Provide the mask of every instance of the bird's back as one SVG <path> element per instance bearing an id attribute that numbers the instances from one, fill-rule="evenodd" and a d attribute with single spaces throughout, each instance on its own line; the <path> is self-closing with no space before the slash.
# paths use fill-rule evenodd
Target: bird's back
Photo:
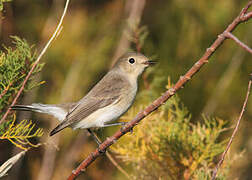
<path id="1" fill-rule="evenodd" d="M 121 73 L 115 71 L 111 71 L 105 75 L 90 91 L 87 95 L 80 100 L 77 104 L 68 114 L 65 119 L 59 126 L 55 128 L 55 133 L 66 127 L 70 126 L 74 128 L 88 128 L 94 126 L 98 127 L 107 121 L 107 122 L 113 120 L 117 118 L 125 112 L 126 112 L 131 105 L 135 97 L 137 90 L 137 84 L 133 84 Z M 92 125 L 86 125 L 90 122 L 88 121 L 92 121 Z M 99 119 L 98 117 L 101 112 L 101 116 Z M 95 121 L 92 119 L 94 118 L 98 119 Z"/>

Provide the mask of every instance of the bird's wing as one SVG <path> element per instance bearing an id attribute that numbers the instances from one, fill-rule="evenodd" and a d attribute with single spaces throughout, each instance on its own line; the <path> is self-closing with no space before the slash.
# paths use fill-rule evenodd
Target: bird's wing
<path id="1" fill-rule="evenodd" d="M 97 110 L 104 107 L 114 103 L 116 103 L 120 101 L 120 96 L 124 90 L 125 86 L 129 86 L 131 84 L 124 77 L 117 75 L 112 75 L 112 74 L 109 76 L 105 76 L 84 98 L 79 101 L 75 107 L 73 107 L 66 117 L 67 118 L 55 128 L 50 134 L 51 135 L 52 135 L 69 126 L 82 120 Z"/>

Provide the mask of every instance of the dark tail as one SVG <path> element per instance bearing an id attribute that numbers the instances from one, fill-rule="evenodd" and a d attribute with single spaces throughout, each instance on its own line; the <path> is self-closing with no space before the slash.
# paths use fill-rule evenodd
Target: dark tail
<path id="1" fill-rule="evenodd" d="M 33 107 L 29 105 L 13 105 L 15 106 L 11 106 L 12 111 L 13 110 L 24 111 L 36 111 L 36 112 L 40 111 L 40 109 Z"/>
<path id="2" fill-rule="evenodd" d="M 55 128 L 50 132 L 50 136 L 52 136 L 62 130 L 69 126 L 70 125 L 68 125 L 64 122 L 61 123 Z"/>

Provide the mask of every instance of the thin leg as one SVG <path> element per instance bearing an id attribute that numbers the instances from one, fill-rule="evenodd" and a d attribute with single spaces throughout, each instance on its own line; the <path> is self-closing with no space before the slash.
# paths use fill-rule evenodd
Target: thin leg
<path id="1" fill-rule="evenodd" d="M 88 131 L 94 139 L 98 145 L 98 149 L 100 153 L 104 154 L 106 151 L 107 150 L 100 150 L 99 145 L 100 147 L 101 142 L 97 136 L 96 137 L 95 133 L 92 132 L 91 129 L 87 128 L 89 129 L 87 129 Z"/>
<path id="2" fill-rule="evenodd" d="M 92 130 L 88 128 L 89 129 L 87 129 L 90 134 L 96 142 L 98 145 L 98 147 L 101 143 L 101 142 L 98 138 L 93 132 L 94 131 L 90 131 Z"/>
<path id="3" fill-rule="evenodd" d="M 115 123 L 109 124 L 104 124 L 103 127 L 115 126 L 120 125 L 124 125 L 128 122 L 119 122 Z"/>

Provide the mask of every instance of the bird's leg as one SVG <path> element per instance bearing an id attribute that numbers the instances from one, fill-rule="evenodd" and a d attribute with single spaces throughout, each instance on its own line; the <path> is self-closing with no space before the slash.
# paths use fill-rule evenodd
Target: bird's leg
<path id="1" fill-rule="evenodd" d="M 116 123 L 108 124 L 104 124 L 103 127 L 106 127 L 119 125 L 123 126 L 129 122 L 118 122 Z M 133 133 L 133 128 L 129 131 L 132 133 Z"/>
<path id="2" fill-rule="evenodd" d="M 98 145 L 98 147 L 101 143 L 101 142 L 98 138 L 93 132 L 92 130 L 88 128 L 89 129 L 87 129 L 90 134 L 96 142 Z"/>
<path id="3" fill-rule="evenodd" d="M 127 122 L 122 122 L 124 123 L 120 125 L 123 125 L 120 130 L 122 133 L 124 128 L 125 128 L 125 124 L 129 123 Z M 132 127 L 129 132 L 132 134 L 133 132 L 133 127 Z"/>
<path id="4" fill-rule="evenodd" d="M 105 124 L 101 127 L 108 127 L 113 126 L 122 125 L 122 126 L 126 124 L 128 122 L 119 122 L 110 124 Z"/>
<path id="5" fill-rule="evenodd" d="M 103 127 L 106 127 L 119 125 L 123 126 L 129 122 L 118 122 L 116 123 L 108 124 L 104 124 Z M 133 128 L 129 131 L 132 133 L 133 133 Z M 123 127 L 122 126 L 122 128 L 123 128 Z"/>
<path id="6" fill-rule="evenodd" d="M 88 128 L 89 129 L 87 129 L 90 134 L 96 142 L 98 145 L 98 149 L 100 153 L 105 153 L 106 151 L 107 150 L 104 151 L 100 150 L 100 148 L 99 147 L 102 142 L 100 140 L 97 136 L 92 130 Z"/>

